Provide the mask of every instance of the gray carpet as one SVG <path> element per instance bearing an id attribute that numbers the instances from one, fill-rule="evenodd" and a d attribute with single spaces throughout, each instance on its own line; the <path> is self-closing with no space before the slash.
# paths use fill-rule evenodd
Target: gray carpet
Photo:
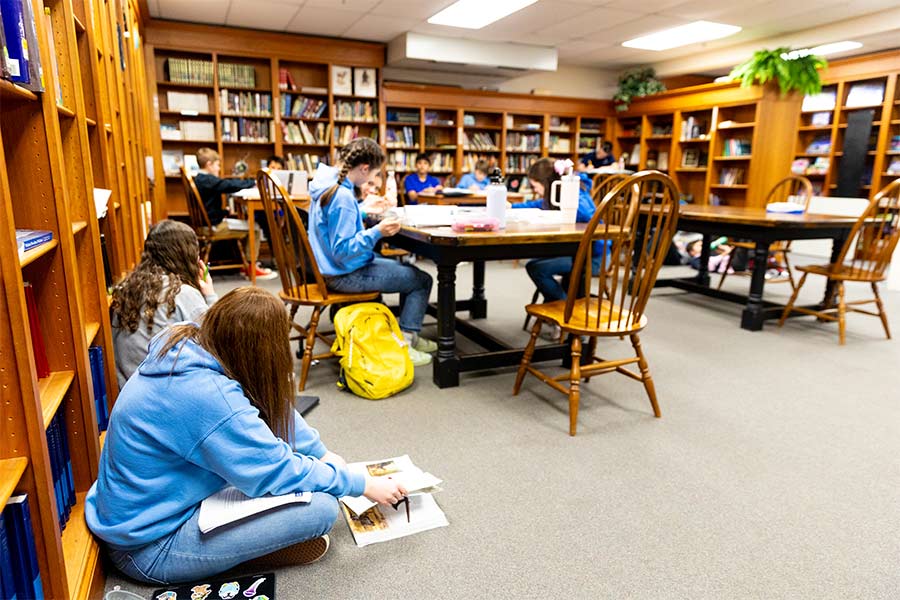
<path id="1" fill-rule="evenodd" d="M 658 290 L 650 301 L 649 326 L 641 337 L 658 391 L 663 419 L 654 419 L 641 384 L 617 375 L 600 376 L 583 388 L 578 437 L 569 438 L 566 399 L 532 377 L 526 380 L 522 394 L 512 398 L 513 370 L 463 375 L 460 388 L 439 390 L 432 384 L 430 367 L 419 368 L 414 386 L 399 396 L 375 403 L 336 391 L 336 362 L 315 365 L 306 391 L 323 399 L 308 419 L 330 447 L 353 462 L 408 453 L 422 467 L 445 479 L 445 490 L 437 496 L 451 526 L 360 550 L 342 519 L 334 525 L 332 551 L 317 564 L 278 571 L 277 592 L 280 599 L 311 598 L 898 598 L 900 582 L 900 413 L 896 371 L 900 366 L 900 344 L 885 339 L 877 318 L 849 316 L 847 346 L 838 347 L 836 325 L 818 323 L 811 317 L 791 320 L 781 331 L 769 323 L 762 333 L 739 330 L 740 306 L 668 290 Z M 489 330 L 524 344 L 527 336 L 519 330 L 532 289 L 524 269 L 507 262 L 488 264 Z M 894 328 L 900 333 L 900 294 L 884 292 Z M 820 300 L 824 281 L 813 279 L 803 291 L 808 301 Z M 108 582 L 149 596 L 151 589 L 111 576 Z M 628 342 L 609 342 L 603 355 L 628 355 Z M 471 281 L 471 266 L 460 271 L 459 295 L 464 298 Z M 745 292 L 750 280 L 731 276 L 725 287 Z M 789 287 L 770 285 L 766 297 L 785 300 Z M 218 284 L 220 294 L 241 282 L 224 280 Z"/>

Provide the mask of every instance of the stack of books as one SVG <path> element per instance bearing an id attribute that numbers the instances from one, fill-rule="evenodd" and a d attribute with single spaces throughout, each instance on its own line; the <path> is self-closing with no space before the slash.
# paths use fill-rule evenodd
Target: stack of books
<path id="1" fill-rule="evenodd" d="M 744 169 L 740 168 L 723 168 L 719 174 L 719 184 L 730 186 L 743 184 L 744 174 Z"/>
<path id="2" fill-rule="evenodd" d="M 567 153 L 571 152 L 571 140 L 568 138 L 555 135 L 549 135 L 549 152 L 563 152 Z"/>
<path id="3" fill-rule="evenodd" d="M 541 157 L 537 154 L 519 154 L 515 155 L 506 155 L 506 170 L 509 172 L 523 172 L 527 170 L 533 162 L 534 162 Z"/>
<path id="4" fill-rule="evenodd" d="M 492 134 L 485 132 L 475 132 L 469 133 L 464 131 L 462 134 L 463 147 L 465 150 L 488 151 L 494 151 L 498 149 L 496 141 Z"/>
<path id="5" fill-rule="evenodd" d="M 289 70 L 283 67 L 279 69 L 279 90 L 286 91 L 292 91 L 298 89 Z"/>
<path id="6" fill-rule="evenodd" d="M 27 494 L 10 497 L 0 519 L 0 595 L 4 598 L 37 599 L 42 600 L 44 597 L 35 544 L 33 527 Z"/>
<path id="7" fill-rule="evenodd" d="M 386 114 L 387 121 L 391 122 L 406 123 L 413 125 L 419 124 L 419 113 L 406 111 L 389 110 Z"/>
<path id="8" fill-rule="evenodd" d="M 418 147 L 417 136 L 417 128 L 404 126 L 400 129 L 389 127 L 386 131 L 386 147 L 391 148 L 414 148 Z"/>
<path id="9" fill-rule="evenodd" d="M 215 130 L 214 123 L 210 121 L 185 121 L 179 121 L 179 127 L 184 141 L 209 141 L 211 142 L 215 140 Z"/>
<path id="10" fill-rule="evenodd" d="M 723 151 L 722 156 L 728 157 L 745 156 L 749 156 L 751 153 L 751 143 L 749 139 L 733 138 L 724 139 L 723 146 Z"/>
<path id="11" fill-rule="evenodd" d="M 16 229 L 16 239 L 17 247 L 20 258 L 27 251 L 47 243 L 53 239 L 52 231 L 44 230 Z"/>
<path id="12" fill-rule="evenodd" d="M 218 68 L 219 87 L 235 87 L 252 88 L 256 86 L 255 68 L 251 65 L 223 63 L 219 63 Z"/>
<path id="13" fill-rule="evenodd" d="M 369 101 L 338 101 L 335 106 L 335 118 L 339 120 L 366 122 L 377 122 L 377 116 L 374 103 Z"/>
<path id="14" fill-rule="evenodd" d="M 831 149 L 831 141 L 830 136 L 826 135 L 824 136 L 818 136 L 807 146 L 806 151 L 807 154 L 828 154 Z"/>
<path id="15" fill-rule="evenodd" d="M 180 58 L 167 58 L 166 63 L 168 74 L 168 81 L 176 83 L 213 86 L 213 73 L 212 62 L 207 60 L 188 59 Z"/>
<path id="16" fill-rule="evenodd" d="M 541 146 L 541 138 L 540 134 L 524 134 L 510 131 L 507 135 L 506 145 L 507 151 L 517 151 L 540 152 Z"/>
<path id="17" fill-rule="evenodd" d="M 47 441 L 56 501 L 57 514 L 60 531 L 64 530 L 76 500 L 71 458 L 68 442 L 64 410 L 63 413 L 57 412 L 46 431 Z"/>
<path id="18" fill-rule="evenodd" d="M 224 115 L 229 113 L 242 115 L 251 114 L 261 116 L 272 116 L 272 98 L 271 94 L 254 92 L 231 92 L 227 89 L 220 89 L 220 110 Z"/>
<path id="19" fill-rule="evenodd" d="M 301 95 L 294 95 L 286 94 L 281 97 L 281 115 L 288 117 L 298 117 L 308 119 L 315 119 L 322 118 L 327 108 L 327 103 L 325 100 L 309 98 Z"/>
<path id="20" fill-rule="evenodd" d="M 442 119 L 436 111 L 425 111 L 425 125 L 446 126 L 452 126 L 455 124 L 453 119 Z"/>

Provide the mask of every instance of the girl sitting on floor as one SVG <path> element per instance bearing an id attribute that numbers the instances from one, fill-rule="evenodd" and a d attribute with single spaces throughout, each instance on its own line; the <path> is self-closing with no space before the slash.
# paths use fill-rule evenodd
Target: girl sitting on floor
<path id="1" fill-rule="evenodd" d="M 192 228 L 176 221 L 164 220 L 153 226 L 148 234 L 139 264 L 112 292 L 112 330 L 118 383 L 121 389 L 147 355 L 148 345 L 153 336 L 172 323 L 189 320 L 197 322 L 217 298 L 210 275 L 199 258 L 198 240 Z"/>
<path id="2" fill-rule="evenodd" d="M 209 309 L 201 324 L 179 323 L 152 340 L 149 355 L 119 394 L 101 455 L 98 475 L 85 500 L 85 517 L 90 530 L 105 542 L 110 558 L 118 569 L 138 581 L 163 585 L 207 578 L 255 558 L 249 569 L 256 570 L 309 562 L 322 556 L 328 548 L 327 534 L 338 516 L 338 497 L 364 495 L 377 503 L 396 503 L 407 491 L 393 480 L 349 472 L 342 457 L 328 450 L 317 434 L 293 408 L 295 386 L 289 337 L 290 323 L 282 302 L 268 292 L 256 287 L 243 287 L 230 292 Z M 204 534 L 198 524 L 200 502 L 230 484 L 250 497 L 312 492 L 310 503 L 293 503 L 252 516 Z"/>

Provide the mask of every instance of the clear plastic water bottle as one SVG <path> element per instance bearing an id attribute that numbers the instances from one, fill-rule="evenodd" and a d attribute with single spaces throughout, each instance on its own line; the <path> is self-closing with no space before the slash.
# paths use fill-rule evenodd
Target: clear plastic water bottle
<path id="1" fill-rule="evenodd" d="M 391 205 L 396 208 L 397 204 L 398 192 L 397 183 L 394 170 L 388 170 L 385 188 L 385 197 Z"/>
<path id="2" fill-rule="evenodd" d="M 506 222 L 507 189 L 504 182 L 501 170 L 495 167 L 490 174 L 490 183 L 486 189 L 486 201 L 487 215 L 498 220 L 500 228 L 505 228 Z"/>

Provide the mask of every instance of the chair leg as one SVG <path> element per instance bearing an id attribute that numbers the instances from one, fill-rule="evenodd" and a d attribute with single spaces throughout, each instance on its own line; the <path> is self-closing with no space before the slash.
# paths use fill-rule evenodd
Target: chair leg
<path id="1" fill-rule="evenodd" d="M 595 359 L 597 343 L 597 337 L 591 336 L 589 340 L 588 348 L 588 352 L 590 357 L 590 364 L 594 363 Z M 589 375 L 583 378 L 585 383 L 590 381 L 592 375 Z"/>
<path id="2" fill-rule="evenodd" d="M 526 316 L 522 327 L 523 331 L 528 331 L 528 327 L 531 317 L 526 311 Z M 540 297 L 540 292 L 536 288 L 532 297 L 531 304 L 536 304 Z"/>
<path id="3" fill-rule="evenodd" d="M 316 306 L 313 311 L 307 329 L 307 337 L 305 343 L 305 347 L 301 367 L 301 374 L 299 388 L 301 392 L 305 389 L 305 385 L 312 360 L 313 352 L 313 348 L 315 344 L 315 335 L 321 311 L 320 307 Z"/>
<path id="4" fill-rule="evenodd" d="M 729 253 L 727 261 L 716 289 L 720 290 L 728 274 L 728 271 L 731 267 L 733 256 L 733 250 L 732 253 Z"/>
<path id="5" fill-rule="evenodd" d="M 805 283 L 808 273 L 804 273 L 796 287 L 793 290 L 792 295 L 784 309 L 781 318 L 779 319 L 778 326 L 782 327 L 787 318 L 790 314 L 799 294 L 800 290 Z"/>
<path id="6" fill-rule="evenodd" d="M 644 386 L 649 398 L 655 417 L 660 419 L 661 415 L 658 403 L 654 384 L 651 377 L 648 364 L 642 350 L 638 334 L 631 334 L 630 338 L 638 360 L 638 364 Z"/>
<path id="7" fill-rule="evenodd" d="M 242 264 L 243 264 L 246 271 L 249 277 L 249 270 L 248 261 L 244 247 L 244 246 L 241 240 L 236 240 L 237 245 L 240 255 Z"/>
<path id="8" fill-rule="evenodd" d="M 518 394 L 525 376 L 533 354 L 537 338 L 542 326 L 542 321 L 538 318 L 532 328 L 529 342 L 524 351 L 523 355 L 514 385 L 513 392 L 514 396 Z"/>
<path id="9" fill-rule="evenodd" d="M 572 335 L 571 348 L 572 361 L 570 375 L 569 402 L 569 414 L 570 418 L 569 433 L 571 437 L 576 435 L 578 413 L 580 400 L 581 356 L 581 340 L 579 335 Z"/>
<path id="10" fill-rule="evenodd" d="M 845 316 L 846 318 L 845 288 L 843 280 L 837 282 L 839 302 L 838 303 L 838 315 L 839 337 L 839 344 L 844 346 L 846 337 L 845 333 L 846 327 Z"/>
<path id="11" fill-rule="evenodd" d="M 891 339 L 891 336 L 888 324 L 887 315 L 884 309 L 877 287 L 877 283 L 871 282 L 872 289 L 875 296 L 877 308 L 878 308 L 880 318 L 887 337 L 889 339 Z"/>
<path id="12" fill-rule="evenodd" d="M 207 243 L 209 242 L 203 244 L 203 260 L 204 264 L 208 265 L 209 261 L 209 256 L 211 249 L 211 243 Z"/>
<path id="13" fill-rule="evenodd" d="M 797 289 L 796 283 L 794 279 L 793 274 L 788 256 L 789 256 L 789 252 L 782 252 L 782 255 L 786 272 L 787 272 L 788 280 L 793 291 Z"/>

